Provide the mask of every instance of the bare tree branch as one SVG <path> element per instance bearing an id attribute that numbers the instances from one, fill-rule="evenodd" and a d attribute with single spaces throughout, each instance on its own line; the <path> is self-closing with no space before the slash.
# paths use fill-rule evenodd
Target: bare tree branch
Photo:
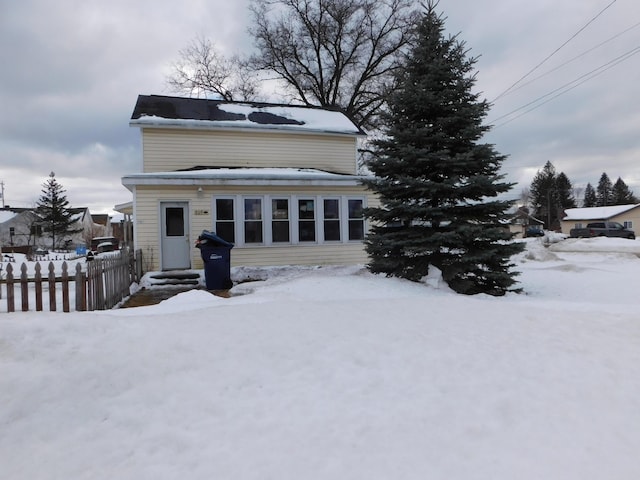
<path id="1" fill-rule="evenodd" d="M 401 57 L 412 41 L 415 10 L 413 0 L 252 0 L 250 8 L 253 18 L 252 32 L 258 52 L 250 60 L 255 69 L 274 72 L 289 88 L 301 103 L 332 108 L 342 108 L 360 126 L 365 128 L 375 126 L 377 114 L 384 103 L 386 90 L 391 86 L 394 72 L 399 66 Z"/>
<path id="2" fill-rule="evenodd" d="M 215 46 L 210 40 L 203 37 L 196 37 L 188 46 L 179 51 L 179 59 L 173 66 L 172 72 L 167 79 L 167 83 L 170 89 L 178 93 L 197 97 L 215 94 L 228 101 L 239 100 L 256 100 L 258 96 L 258 80 L 254 72 L 245 61 L 236 56 L 227 58 L 218 52 Z"/>

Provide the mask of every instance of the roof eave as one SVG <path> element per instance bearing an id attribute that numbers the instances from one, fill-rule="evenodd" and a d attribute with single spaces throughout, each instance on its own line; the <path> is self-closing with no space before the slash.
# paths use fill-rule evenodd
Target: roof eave
<path id="1" fill-rule="evenodd" d="M 331 178 L 285 177 L 239 177 L 191 176 L 187 175 L 163 174 L 136 174 L 122 177 L 122 184 L 130 190 L 135 186 L 219 186 L 292 186 L 315 187 L 319 186 L 340 187 L 362 186 L 362 181 L 370 177 L 356 175 Z"/>

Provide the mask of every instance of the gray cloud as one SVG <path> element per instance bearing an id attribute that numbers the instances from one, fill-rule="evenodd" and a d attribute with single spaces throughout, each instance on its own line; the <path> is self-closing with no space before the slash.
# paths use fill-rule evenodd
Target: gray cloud
<path id="1" fill-rule="evenodd" d="M 24 0 L 0 4 L 0 106 L 0 179 L 5 182 L 6 202 L 27 207 L 34 203 L 49 172 L 54 169 L 74 206 L 88 206 L 95 212 L 109 212 L 113 205 L 129 201 L 130 193 L 119 184 L 122 175 L 140 170 L 140 133 L 127 125 L 138 94 L 166 94 L 165 77 L 179 50 L 198 34 L 208 36 L 226 53 L 248 52 L 252 45 L 247 33 L 247 0 L 187 0 L 180 2 L 161 0 L 113 0 L 109 2 L 94 0 Z M 514 199 L 548 159 L 576 184 L 595 183 L 604 170 L 614 179 L 620 176 L 640 195 L 640 147 L 637 133 L 640 128 L 640 114 L 636 112 L 640 54 L 511 122 L 512 115 L 497 121 L 487 140 L 509 157 L 503 166 L 509 181 L 520 182 L 513 192 Z M 472 56 L 477 56 L 477 89 L 491 101 L 549 55 L 610 2 L 598 0 L 537 1 L 511 0 L 442 0 L 439 5 L 445 16 L 448 31 L 466 42 Z M 517 90 L 494 101 L 487 120 L 501 117 L 640 45 L 639 27 L 527 85 L 531 81 L 640 21 L 640 3 L 615 2 L 603 15 L 535 72 Z"/>

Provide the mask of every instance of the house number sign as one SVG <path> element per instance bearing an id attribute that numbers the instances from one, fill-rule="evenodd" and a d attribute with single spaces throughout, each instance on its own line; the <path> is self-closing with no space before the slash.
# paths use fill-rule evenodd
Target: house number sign
<path id="1" fill-rule="evenodd" d="M 195 215 L 208 215 L 209 213 L 209 211 L 208 210 L 200 209 L 196 209 L 194 212 Z"/>

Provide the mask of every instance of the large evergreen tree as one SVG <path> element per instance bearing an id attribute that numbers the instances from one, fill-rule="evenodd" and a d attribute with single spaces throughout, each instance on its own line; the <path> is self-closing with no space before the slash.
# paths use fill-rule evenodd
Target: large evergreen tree
<path id="1" fill-rule="evenodd" d="M 595 207 L 597 204 L 597 197 L 596 192 L 593 186 L 589 182 L 585 188 L 583 204 L 582 207 Z"/>
<path id="2" fill-rule="evenodd" d="M 638 199 L 634 195 L 633 193 L 622 179 L 619 176 L 617 180 L 613 185 L 612 190 L 612 205 L 621 205 L 634 204 L 638 203 Z"/>
<path id="3" fill-rule="evenodd" d="M 596 188 L 596 197 L 597 199 L 596 206 L 607 206 L 612 205 L 613 200 L 613 196 L 612 183 L 606 172 L 603 172 Z"/>
<path id="4" fill-rule="evenodd" d="M 557 176 L 555 168 L 551 162 L 547 161 L 542 170 L 537 172 L 530 187 L 531 197 L 531 201 L 535 216 L 545 222 L 545 228 L 552 229 L 558 222 L 558 204 L 559 206 L 558 191 L 556 185 Z"/>
<path id="5" fill-rule="evenodd" d="M 567 176 L 564 172 L 560 172 L 556 178 L 556 186 L 557 196 L 559 207 L 563 210 L 576 207 L 576 202 L 573 191 L 573 186 L 571 182 Z M 562 212 L 559 213 L 562 215 Z"/>
<path id="6" fill-rule="evenodd" d="M 563 172 L 557 174 L 555 168 L 551 162 L 548 160 L 542 170 L 537 172 L 533 180 L 530 188 L 535 216 L 545 221 L 545 227 L 549 229 L 556 229 L 560 227 L 560 221 L 563 215 L 564 210 L 570 208 L 576 208 L 576 203 L 572 184 L 567 175 Z"/>
<path id="7" fill-rule="evenodd" d="M 69 208 L 69 202 L 66 197 L 66 192 L 60 183 L 56 180 L 54 172 L 51 172 L 48 180 L 44 183 L 41 191 L 41 195 L 36 204 L 36 211 L 40 217 L 44 228 L 45 233 L 49 235 L 52 240 L 52 247 L 56 248 L 61 239 L 67 234 L 74 233 L 80 230 L 72 229 L 73 219 L 73 215 Z"/>
<path id="8" fill-rule="evenodd" d="M 367 164 L 375 176 L 364 183 L 379 196 L 381 206 L 367 210 L 367 216 L 374 222 L 366 243 L 371 271 L 418 281 L 427 275 L 430 265 L 440 268 L 444 280 L 457 292 L 468 294 L 485 293 L 500 295 L 506 293 L 515 282 L 510 256 L 522 250 L 522 244 L 507 242 L 511 237 L 503 222 L 511 202 L 497 200 L 497 196 L 512 189 L 512 184 L 504 182 L 499 170 L 505 156 L 498 154 L 491 145 L 478 143 L 489 127 L 481 125 L 490 106 L 471 90 L 476 82 L 472 70 L 476 59 L 467 59 L 465 45 L 455 37 L 444 38 L 444 19 L 435 10 L 435 2 L 428 1 L 417 25 L 418 42 L 407 58 L 403 70 L 396 76 L 396 85 L 388 100 L 388 113 L 384 117 L 384 136 L 375 143 L 375 155 Z"/>

